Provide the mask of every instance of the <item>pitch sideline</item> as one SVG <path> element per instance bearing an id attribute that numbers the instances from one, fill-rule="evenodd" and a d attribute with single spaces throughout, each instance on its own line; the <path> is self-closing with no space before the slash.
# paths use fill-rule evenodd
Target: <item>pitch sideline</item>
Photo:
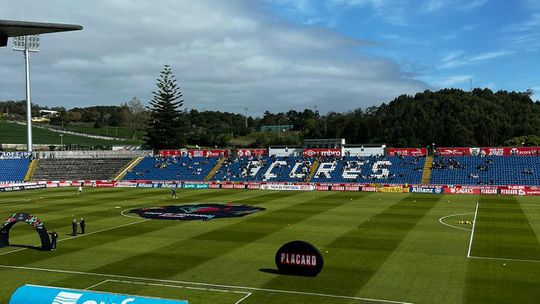
<path id="1" fill-rule="evenodd" d="M 357 297 L 352 296 L 338 295 L 318 293 L 289 290 L 273 289 L 242 286 L 232 285 L 216 284 L 201 282 L 196 282 L 177 280 L 173 280 L 159 279 L 140 277 L 111 274 L 98 273 L 78 271 L 68 270 L 61 270 L 44 268 L 20 266 L 4 265 L 0 265 L 0 268 L 22 270 L 40 271 L 42 272 L 59 273 L 77 275 L 98 276 L 98 277 L 122 279 L 133 280 L 151 281 L 155 282 L 166 283 L 191 285 L 230 289 L 257 291 L 262 292 L 300 295 L 324 297 L 328 298 L 352 300 L 365 301 L 375 303 L 404 304 L 412 304 L 414 303 L 400 301 L 380 299 Z"/>

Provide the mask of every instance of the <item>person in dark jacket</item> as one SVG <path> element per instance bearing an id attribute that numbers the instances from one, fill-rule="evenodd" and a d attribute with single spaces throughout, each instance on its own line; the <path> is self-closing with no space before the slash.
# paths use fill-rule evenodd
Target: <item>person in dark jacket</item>
<path id="1" fill-rule="evenodd" d="M 56 250 L 57 246 L 58 234 L 54 230 L 49 233 L 51 236 L 51 248 L 52 250 Z"/>
<path id="2" fill-rule="evenodd" d="M 77 234 L 77 230 L 78 224 L 76 219 L 73 219 L 72 224 L 72 235 L 75 236 Z"/>
<path id="3" fill-rule="evenodd" d="M 81 229 L 81 233 L 84 234 L 85 234 L 85 222 L 84 218 L 81 218 L 79 224 Z"/>

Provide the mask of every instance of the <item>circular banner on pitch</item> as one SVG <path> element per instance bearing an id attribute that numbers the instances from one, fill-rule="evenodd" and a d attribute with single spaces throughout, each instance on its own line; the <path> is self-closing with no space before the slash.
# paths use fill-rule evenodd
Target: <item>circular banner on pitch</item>
<path id="1" fill-rule="evenodd" d="M 173 220 L 208 220 L 218 218 L 228 218 L 241 217 L 261 211 L 265 210 L 265 208 L 246 205 L 222 204 L 186 204 L 184 205 L 179 205 L 163 206 L 135 209 L 130 210 L 130 213 L 135 213 L 144 218 L 152 219 Z"/>

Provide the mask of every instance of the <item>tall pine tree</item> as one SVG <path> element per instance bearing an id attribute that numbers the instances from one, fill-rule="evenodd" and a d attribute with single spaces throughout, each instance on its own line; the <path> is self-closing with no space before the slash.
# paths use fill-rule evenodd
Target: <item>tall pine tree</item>
<path id="1" fill-rule="evenodd" d="M 150 103 L 150 118 L 148 124 L 146 139 L 146 144 L 153 149 L 172 149 L 179 148 L 185 145 L 185 137 L 183 133 L 183 123 L 182 119 L 183 113 L 181 109 L 183 102 L 182 95 L 170 66 L 165 65 L 156 83 L 158 90 L 152 93 L 153 97 Z"/>

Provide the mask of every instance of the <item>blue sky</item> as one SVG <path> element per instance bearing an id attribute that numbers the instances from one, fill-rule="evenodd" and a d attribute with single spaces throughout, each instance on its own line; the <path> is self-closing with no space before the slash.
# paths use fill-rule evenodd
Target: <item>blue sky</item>
<path id="1" fill-rule="evenodd" d="M 171 65 L 181 85 L 187 108 L 208 109 L 242 112 L 246 106 L 254 116 L 263 112 L 317 107 L 321 111 L 347 111 L 388 102 L 401 94 L 413 94 L 422 90 L 455 87 L 468 90 L 471 83 L 473 87 L 486 87 L 496 90 L 537 91 L 533 99 L 540 99 L 540 1 L 526 0 L 425 0 L 421 1 L 385 0 L 162 0 L 158 6 L 147 0 L 51 0 L 46 2 L 27 0 L 5 0 L 0 15 L 0 19 L 9 19 L 77 23 L 86 27 L 82 32 L 42 36 L 42 51 L 32 57 L 33 94 L 36 101 L 44 105 L 85 106 L 101 104 L 119 104 L 136 96 L 145 102 L 150 99 L 156 77 L 164 64 Z M 0 100 L 24 98 L 24 81 L 20 55 L 4 47 L 0 52 Z"/>
<path id="2" fill-rule="evenodd" d="M 530 88 L 540 92 L 540 1 L 466 0 L 438 0 L 416 1 L 382 0 L 335 0 L 319 1 L 299 0 L 267 1 L 275 13 L 293 22 L 315 27 L 328 28 L 351 38 L 372 41 L 372 46 L 361 48 L 359 52 L 391 59 L 406 71 L 435 88 L 454 87 L 469 89 L 470 85 L 490 88 L 494 90 L 512 90 L 523 91 Z"/>

